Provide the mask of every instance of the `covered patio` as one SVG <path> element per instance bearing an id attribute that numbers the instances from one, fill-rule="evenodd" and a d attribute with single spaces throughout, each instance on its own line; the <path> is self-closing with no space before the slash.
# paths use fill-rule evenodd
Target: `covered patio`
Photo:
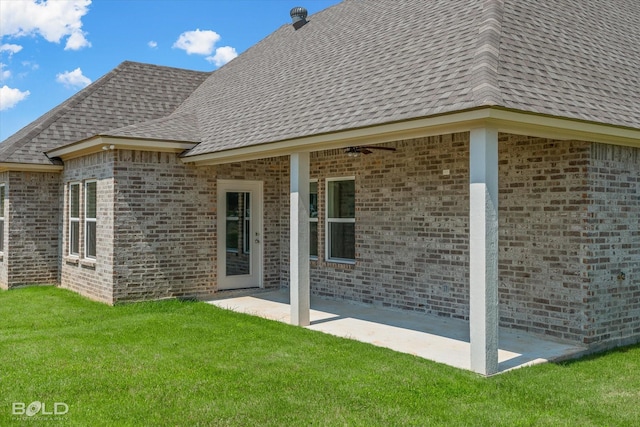
<path id="1" fill-rule="evenodd" d="M 396 311 L 346 302 L 315 297 L 311 297 L 310 323 L 306 328 L 391 349 L 462 369 L 471 370 L 470 324 L 461 320 L 407 312 Z M 576 357 L 585 351 L 584 347 L 544 340 L 522 332 L 499 328 L 498 373 L 521 367 Z M 291 312 L 288 290 L 220 291 L 218 297 L 207 302 L 218 307 L 287 323 L 291 323 Z"/>
<path id="2" fill-rule="evenodd" d="M 499 270 L 498 230 L 499 226 L 498 209 L 498 166 L 499 154 L 498 145 L 499 129 L 478 120 L 464 123 L 463 130 L 469 132 L 469 155 L 468 159 L 469 177 L 469 232 L 469 314 L 470 322 L 463 327 L 463 335 L 456 335 L 459 341 L 466 337 L 464 351 L 460 352 L 460 361 L 454 365 L 488 376 L 501 372 L 499 350 L 499 300 L 498 296 Z M 310 155 L 308 151 L 301 150 L 290 154 L 290 232 L 289 261 L 290 283 L 290 323 L 299 326 L 313 326 L 310 310 L 309 191 L 310 179 Z M 433 335 L 447 337 L 450 333 L 440 332 Z M 422 128 L 418 131 L 422 133 L 426 130 Z"/>
<path id="3" fill-rule="evenodd" d="M 218 306 L 380 346 L 489 376 L 519 367 L 571 358 L 586 353 L 595 333 L 592 319 L 585 323 L 585 311 L 591 307 L 591 269 L 581 254 L 590 246 L 587 235 L 580 231 L 589 218 L 584 203 L 589 193 L 581 187 L 586 176 L 577 164 L 594 155 L 591 142 L 566 141 L 559 122 L 542 130 L 513 124 L 529 119 L 518 113 L 482 109 L 436 118 L 426 118 L 399 125 L 386 125 L 203 155 L 194 160 L 195 165 L 215 166 L 219 184 L 230 178 L 263 181 L 271 219 L 264 227 L 265 243 L 253 253 L 268 252 L 271 282 L 254 285 L 256 293 L 238 295 L 222 292 L 212 303 Z M 349 254 L 332 256 L 332 224 L 352 224 Z M 346 154 L 366 144 L 382 145 L 387 151 L 356 159 Z M 351 181 L 345 200 L 328 183 Z M 288 291 L 264 292 L 264 288 L 286 287 Z M 399 307 L 407 311 L 386 311 L 379 307 Z M 314 299 L 311 294 L 329 297 L 333 300 Z M 329 213 L 344 206 L 345 214 Z M 218 278 L 226 273 L 219 265 Z M 609 283 L 610 277 L 593 283 Z M 268 171 L 280 171 L 277 177 Z"/>

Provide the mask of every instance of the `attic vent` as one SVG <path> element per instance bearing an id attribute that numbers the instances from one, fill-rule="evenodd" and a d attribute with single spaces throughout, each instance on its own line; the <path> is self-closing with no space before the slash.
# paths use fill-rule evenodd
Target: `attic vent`
<path id="1" fill-rule="evenodd" d="M 308 13 L 306 9 L 302 7 L 295 7 L 290 11 L 290 15 L 292 19 L 294 29 L 297 30 L 303 26 L 307 23 L 306 16 L 307 18 Z"/>

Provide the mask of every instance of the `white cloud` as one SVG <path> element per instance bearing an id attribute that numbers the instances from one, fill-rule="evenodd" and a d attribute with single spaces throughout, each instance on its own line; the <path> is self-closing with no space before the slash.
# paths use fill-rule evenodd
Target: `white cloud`
<path id="1" fill-rule="evenodd" d="M 158 45 L 156 41 L 149 41 L 148 44 L 149 47 L 153 49 L 153 48 L 157 48 Z"/>
<path id="2" fill-rule="evenodd" d="M 90 84 L 91 80 L 82 74 L 81 68 L 76 68 L 75 70 L 57 74 L 56 81 L 63 84 L 66 88 L 83 88 Z"/>
<path id="3" fill-rule="evenodd" d="M 23 48 L 22 46 L 14 44 L 2 44 L 0 47 L 0 52 L 9 52 L 9 56 L 11 56 L 16 53 L 20 52 Z"/>
<path id="4" fill-rule="evenodd" d="M 6 66 L 6 64 L 2 63 L 0 63 L 0 81 L 2 81 L 8 79 L 10 76 L 11 78 L 11 71 L 9 70 L 4 70 L 4 69 Z"/>
<path id="5" fill-rule="evenodd" d="M 50 42 L 59 43 L 63 37 L 68 37 L 64 50 L 75 50 L 92 45 L 85 37 L 86 33 L 82 29 L 82 17 L 88 13 L 88 7 L 91 3 L 91 0 L 42 1 L 38 0 L 21 0 L 19 1 L 2 1 L 2 14 L 0 14 L 0 36 L 9 36 L 18 37 L 38 34 Z"/>
<path id="6" fill-rule="evenodd" d="M 72 32 L 68 39 L 64 50 L 78 50 L 84 47 L 90 47 L 91 43 L 84 37 L 86 33 L 80 30 Z"/>
<path id="7" fill-rule="evenodd" d="M 235 48 L 229 46 L 225 46 L 216 49 L 214 56 L 210 56 L 205 59 L 210 62 L 215 63 L 215 65 L 219 67 L 225 64 L 238 56 L 237 52 L 236 52 Z"/>
<path id="8" fill-rule="evenodd" d="M 20 91 L 19 89 L 11 88 L 5 85 L 0 88 L 0 111 L 4 111 L 10 109 L 30 95 L 30 91 Z"/>
<path id="9" fill-rule="evenodd" d="M 182 33 L 172 47 L 184 50 L 189 54 L 211 55 L 216 42 L 220 40 L 220 35 L 213 31 L 209 30 L 202 30 L 197 29 L 194 31 L 189 31 Z"/>

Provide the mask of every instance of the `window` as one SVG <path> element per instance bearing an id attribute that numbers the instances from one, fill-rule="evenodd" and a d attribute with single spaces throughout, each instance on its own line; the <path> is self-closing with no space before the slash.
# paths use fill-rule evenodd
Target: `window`
<path id="1" fill-rule="evenodd" d="M 87 181 L 85 185 L 85 258 L 96 258 L 96 225 L 97 203 L 97 181 Z"/>
<path id="2" fill-rule="evenodd" d="M 79 242 L 80 220 L 80 183 L 71 183 L 69 186 L 69 255 L 79 255 Z"/>
<path id="3" fill-rule="evenodd" d="M 237 192 L 226 192 L 226 209 L 227 207 L 226 216 L 226 248 L 227 252 L 237 253 L 239 245 L 238 241 L 239 233 L 239 227 L 238 223 L 239 221 L 239 197 Z"/>
<path id="4" fill-rule="evenodd" d="M 5 184 L 0 185 L 0 252 L 4 252 L 4 236 L 5 202 Z"/>
<path id="5" fill-rule="evenodd" d="M 309 229 L 310 235 L 309 239 L 310 245 L 310 257 L 313 259 L 317 259 L 318 255 L 318 182 L 310 182 L 309 199 Z"/>
<path id="6" fill-rule="evenodd" d="M 250 254 L 251 224 L 251 207 L 250 205 L 251 193 L 247 192 L 227 192 L 226 195 L 226 251 L 232 253 L 241 253 Z"/>
<path id="7" fill-rule="evenodd" d="M 355 182 L 354 178 L 340 178 L 327 180 L 327 212 L 326 247 L 327 259 L 331 261 L 344 262 L 350 263 L 355 262 Z"/>

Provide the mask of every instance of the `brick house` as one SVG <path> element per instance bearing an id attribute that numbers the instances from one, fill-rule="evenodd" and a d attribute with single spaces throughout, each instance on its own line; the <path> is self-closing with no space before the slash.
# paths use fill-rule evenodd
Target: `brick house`
<path id="1" fill-rule="evenodd" d="M 105 303 L 173 297 L 206 297 L 224 289 L 289 287 L 293 323 L 308 324 L 309 293 L 379 306 L 469 320 L 473 369 L 486 375 L 497 371 L 497 325 L 598 349 L 640 341 L 640 43 L 640 4 L 631 0 L 607 4 L 595 1 L 525 2 L 490 0 L 435 2 L 346 0 L 311 17 L 298 16 L 213 74 L 126 62 L 0 145 L 0 195 L 2 199 L 2 246 L 0 284 L 3 288 L 54 283 Z"/>

